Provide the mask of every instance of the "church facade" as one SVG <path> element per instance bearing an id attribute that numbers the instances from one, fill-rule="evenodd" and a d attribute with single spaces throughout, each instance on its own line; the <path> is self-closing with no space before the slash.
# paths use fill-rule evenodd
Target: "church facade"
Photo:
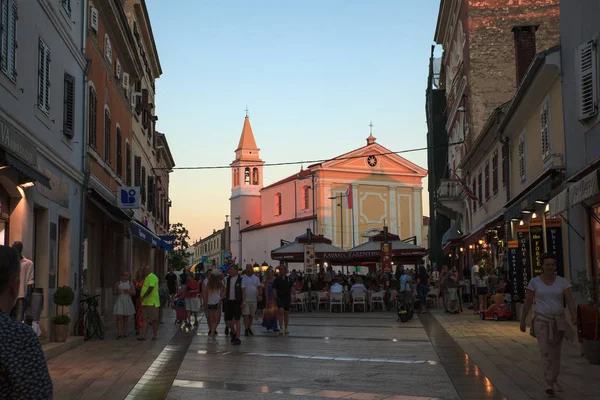
<path id="1" fill-rule="evenodd" d="M 230 202 L 232 223 L 231 230 L 231 252 L 241 265 L 259 263 L 277 264 L 270 257 L 271 251 L 281 245 L 282 241 L 292 241 L 309 229 L 332 240 L 332 244 L 346 250 L 363 243 L 387 225 L 390 232 L 398 235 L 403 239 L 414 237 L 418 245 L 427 247 L 427 243 L 421 243 L 423 230 L 422 201 L 422 180 L 427 175 L 427 171 L 377 143 L 371 132 L 366 145 L 319 164 L 315 164 L 269 186 L 263 187 L 263 162 L 252 129 L 247 115 L 232 165 L 232 191 Z"/>

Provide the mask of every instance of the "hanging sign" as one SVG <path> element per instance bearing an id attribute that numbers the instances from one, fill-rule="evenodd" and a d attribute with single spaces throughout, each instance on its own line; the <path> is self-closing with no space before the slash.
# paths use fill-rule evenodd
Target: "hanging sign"
<path id="1" fill-rule="evenodd" d="M 522 276 L 523 276 L 522 266 L 519 255 L 519 243 L 516 239 L 515 241 L 509 241 L 507 245 L 508 249 L 509 277 L 512 288 L 513 301 L 522 303 L 524 301 L 525 293 Z"/>
<path id="2" fill-rule="evenodd" d="M 304 253 L 305 273 L 309 275 L 315 274 L 314 273 L 315 262 L 314 245 L 310 244 L 306 244 L 304 247 Z"/>
<path id="3" fill-rule="evenodd" d="M 531 254 L 530 243 L 529 226 L 524 225 L 517 228 L 518 247 L 518 258 L 520 265 L 519 285 L 522 289 L 522 296 L 520 297 L 520 301 L 524 300 L 525 292 L 531 279 Z"/>
<path id="4" fill-rule="evenodd" d="M 382 243 L 381 246 L 381 260 L 382 272 L 385 273 L 391 273 L 393 272 L 392 263 L 392 247 L 390 243 Z"/>
<path id="5" fill-rule="evenodd" d="M 539 276 L 543 273 L 541 257 L 544 252 L 543 223 L 542 218 L 534 218 L 530 220 L 531 255 L 531 262 L 533 273 L 533 277 Z"/>
<path id="6" fill-rule="evenodd" d="M 546 219 L 546 224 L 547 252 L 556 258 L 556 274 L 559 276 L 564 277 L 564 256 L 563 249 L 562 226 L 562 221 L 559 219 Z"/>

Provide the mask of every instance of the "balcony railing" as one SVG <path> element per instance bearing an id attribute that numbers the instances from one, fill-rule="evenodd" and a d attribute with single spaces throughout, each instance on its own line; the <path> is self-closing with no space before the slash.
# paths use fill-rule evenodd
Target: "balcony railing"
<path id="1" fill-rule="evenodd" d="M 450 179 L 442 179 L 439 186 L 437 190 L 437 195 L 439 200 L 459 200 L 463 198 L 464 194 L 462 184 L 458 180 Z"/>

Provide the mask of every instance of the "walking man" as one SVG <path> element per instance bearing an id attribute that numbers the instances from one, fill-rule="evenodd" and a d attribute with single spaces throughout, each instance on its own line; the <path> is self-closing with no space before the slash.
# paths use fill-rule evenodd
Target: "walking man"
<path id="1" fill-rule="evenodd" d="M 142 300 L 142 335 L 137 339 L 141 341 L 145 341 L 147 337 L 148 322 L 153 326 L 153 341 L 157 341 L 158 325 L 158 310 L 160 306 L 159 288 L 159 284 L 157 276 L 151 272 L 149 266 L 145 266 L 143 270 L 144 277 L 144 283 L 140 293 Z"/>
<path id="2" fill-rule="evenodd" d="M 240 320 L 242 312 L 242 308 L 244 305 L 242 285 L 242 280 L 238 273 L 237 266 L 233 265 L 229 267 L 229 274 L 226 281 L 225 301 L 224 305 L 225 321 L 231 336 L 231 343 L 234 345 L 241 345 L 240 335 L 241 327 Z"/>
<path id="3" fill-rule="evenodd" d="M 20 261 L 20 281 L 18 297 L 12 312 L 13 316 L 20 322 L 24 321 L 26 312 L 31 298 L 31 293 L 33 292 L 34 282 L 34 266 L 32 261 L 23 256 L 23 242 L 17 241 L 13 243 L 12 247 L 18 254 Z"/>
<path id="4" fill-rule="evenodd" d="M 168 272 L 165 278 L 166 279 L 169 292 L 170 296 L 169 303 L 172 303 L 176 294 L 177 294 L 177 288 L 178 278 L 174 271 L 172 267 L 170 267 Z"/>
<path id="5" fill-rule="evenodd" d="M 287 271 L 284 265 L 279 265 L 279 275 L 275 280 L 273 284 L 273 289 L 275 293 L 279 315 L 280 336 L 284 334 L 288 335 L 290 330 L 288 330 L 290 315 L 292 291 L 294 290 L 293 282 L 291 280 L 286 274 Z"/>
<path id="6" fill-rule="evenodd" d="M 261 284 L 259 278 L 255 275 L 251 264 L 247 264 L 245 274 L 242 278 L 242 291 L 244 304 L 243 311 L 245 327 L 245 336 L 255 336 L 251 329 L 254 315 L 256 314 L 258 302 L 262 300 L 261 292 Z"/>

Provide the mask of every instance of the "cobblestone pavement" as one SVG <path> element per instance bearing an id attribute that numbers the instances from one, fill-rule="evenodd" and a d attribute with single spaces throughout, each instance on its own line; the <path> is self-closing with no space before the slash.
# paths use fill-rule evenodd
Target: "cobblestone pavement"
<path id="1" fill-rule="evenodd" d="M 534 338 L 520 332 L 515 322 L 481 321 L 473 314 L 449 315 L 433 310 L 432 314 L 422 315 L 404 324 L 396 321 L 395 314 L 386 312 L 331 314 L 327 312 L 293 314 L 289 336 L 278 337 L 255 325 L 256 336 L 242 339 L 242 346 L 231 346 L 223 335 L 224 325 L 220 326 L 219 344 L 207 344 L 207 327 L 204 322 L 197 330 L 182 330 L 174 325 L 172 312 L 168 310 L 166 322 L 161 328 L 158 341 L 138 342 L 132 335 L 126 340 L 115 340 L 109 333 L 104 341 L 90 341 L 49 361 L 49 366 L 54 382 L 56 399 L 182 399 L 264 399 L 320 398 L 418 400 L 433 399 L 465 400 L 488 399 L 546 399 L 541 380 L 539 353 Z M 556 394 L 555 399 L 600 400 L 600 367 L 591 365 L 579 355 L 578 345 L 568 344 L 564 348 L 563 372 L 560 379 L 566 391 Z"/>

